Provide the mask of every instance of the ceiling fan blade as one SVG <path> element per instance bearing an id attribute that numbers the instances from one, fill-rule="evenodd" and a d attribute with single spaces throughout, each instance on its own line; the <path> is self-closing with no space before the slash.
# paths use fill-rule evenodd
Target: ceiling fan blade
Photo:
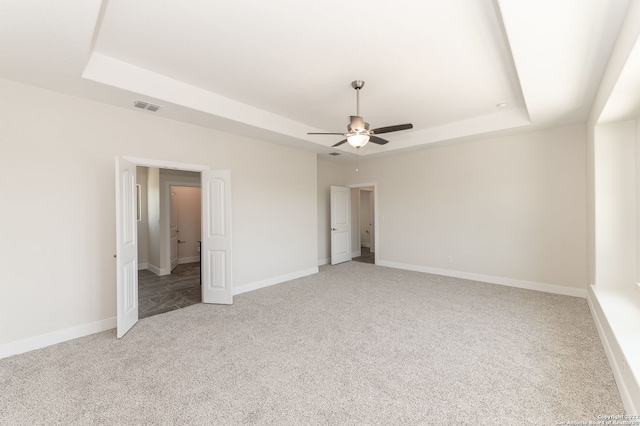
<path id="1" fill-rule="evenodd" d="M 410 123 L 407 124 L 397 125 L 378 128 L 377 129 L 373 129 L 372 132 L 376 134 L 380 134 L 399 131 L 404 130 L 412 129 L 413 125 Z"/>
<path id="2" fill-rule="evenodd" d="M 309 135 L 341 135 L 341 136 L 345 134 L 343 133 L 306 133 Z"/>
<path id="3" fill-rule="evenodd" d="M 369 141 L 370 142 L 375 143 L 381 145 L 387 144 L 389 141 L 386 140 L 378 137 L 374 135 L 371 135 Z"/>
<path id="4" fill-rule="evenodd" d="M 345 139 L 333 145 L 332 146 L 332 147 L 336 147 L 341 145 L 345 143 L 346 142 L 348 141 Z"/>

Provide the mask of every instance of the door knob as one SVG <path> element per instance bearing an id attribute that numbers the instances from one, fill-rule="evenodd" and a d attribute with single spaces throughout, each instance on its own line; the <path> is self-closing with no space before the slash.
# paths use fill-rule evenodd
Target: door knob
<path id="1" fill-rule="evenodd" d="M 331 228 L 332 231 L 338 230 L 335 228 Z"/>

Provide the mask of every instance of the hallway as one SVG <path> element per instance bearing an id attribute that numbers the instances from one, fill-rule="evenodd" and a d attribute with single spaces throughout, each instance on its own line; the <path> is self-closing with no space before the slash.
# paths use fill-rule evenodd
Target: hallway
<path id="1" fill-rule="evenodd" d="M 200 267 L 200 262 L 194 262 L 192 263 L 182 264 L 177 266 L 170 275 L 159 276 L 148 270 L 139 270 L 138 275 L 139 319 L 178 309 L 201 302 Z"/>
<path id="2" fill-rule="evenodd" d="M 371 252 L 369 248 L 365 247 L 361 247 L 361 256 L 352 258 L 352 262 L 353 261 L 364 263 L 375 264 L 375 254 Z"/>

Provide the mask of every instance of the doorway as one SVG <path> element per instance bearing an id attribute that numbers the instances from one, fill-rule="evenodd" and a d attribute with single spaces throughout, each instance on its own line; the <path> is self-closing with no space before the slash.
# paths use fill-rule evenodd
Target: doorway
<path id="1" fill-rule="evenodd" d="M 374 187 L 361 187 L 357 189 L 356 196 L 352 203 L 358 203 L 358 211 L 355 217 L 356 221 L 354 228 L 359 237 L 359 241 L 356 243 L 356 247 L 359 247 L 359 255 L 351 259 L 354 261 L 371 264 L 375 264 L 375 228 L 374 224 L 375 220 Z"/>
<path id="2" fill-rule="evenodd" d="M 138 166 L 136 170 L 137 184 L 140 189 L 138 224 L 137 230 L 138 240 L 138 317 L 143 318 L 186 307 L 201 302 L 201 273 L 200 256 L 201 224 L 201 209 L 200 172 L 185 171 Z M 166 254 L 169 258 L 162 258 Z"/>
<path id="3" fill-rule="evenodd" d="M 201 192 L 201 264 L 202 276 L 200 290 L 203 303 L 222 304 L 233 304 L 232 259 L 231 243 L 232 239 L 231 218 L 231 172 L 227 170 L 212 170 L 207 166 L 195 165 L 158 160 L 142 159 L 127 157 L 115 157 L 116 209 L 116 276 L 117 310 L 117 337 L 121 338 L 135 325 L 139 318 L 138 305 L 138 217 L 138 207 L 137 166 L 149 167 L 149 176 L 153 175 L 154 179 L 148 179 L 149 187 L 152 181 L 160 188 L 159 169 L 165 168 L 173 172 L 187 171 L 200 173 Z M 149 232 L 148 239 L 169 237 L 168 215 L 153 217 L 149 214 L 147 223 L 158 222 L 158 233 Z M 165 267 L 170 270 L 170 263 L 162 264 L 163 259 L 169 260 L 170 253 L 164 244 L 160 244 L 160 266 L 156 265 L 161 275 Z M 169 210 L 169 199 L 167 195 L 165 205 Z M 148 258 L 153 255 L 156 260 L 155 253 L 148 253 Z M 153 198 L 147 195 L 147 202 Z M 147 207 L 148 213 L 150 206 L 148 202 Z"/>
<path id="4" fill-rule="evenodd" d="M 343 186 L 330 186 L 330 261 L 332 265 L 351 260 L 361 261 L 376 264 L 379 250 L 378 225 L 378 208 L 377 183 L 365 183 Z M 367 214 L 365 218 L 360 217 L 361 210 L 366 210 Z M 363 230 L 366 236 L 364 247 L 362 244 L 363 238 L 361 234 Z M 366 203 L 361 209 L 361 198 L 367 199 Z M 361 197 L 361 192 L 366 194 Z"/>

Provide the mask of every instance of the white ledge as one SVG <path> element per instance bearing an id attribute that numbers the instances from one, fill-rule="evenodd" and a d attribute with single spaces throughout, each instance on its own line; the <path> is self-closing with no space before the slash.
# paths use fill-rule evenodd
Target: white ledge
<path id="1" fill-rule="evenodd" d="M 631 287 L 627 289 L 598 286 L 591 286 L 591 292 L 593 296 L 588 298 L 601 339 L 618 385 L 625 408 L 628 414 L 639 415 L 640 405 L 640 292 Z"/>

